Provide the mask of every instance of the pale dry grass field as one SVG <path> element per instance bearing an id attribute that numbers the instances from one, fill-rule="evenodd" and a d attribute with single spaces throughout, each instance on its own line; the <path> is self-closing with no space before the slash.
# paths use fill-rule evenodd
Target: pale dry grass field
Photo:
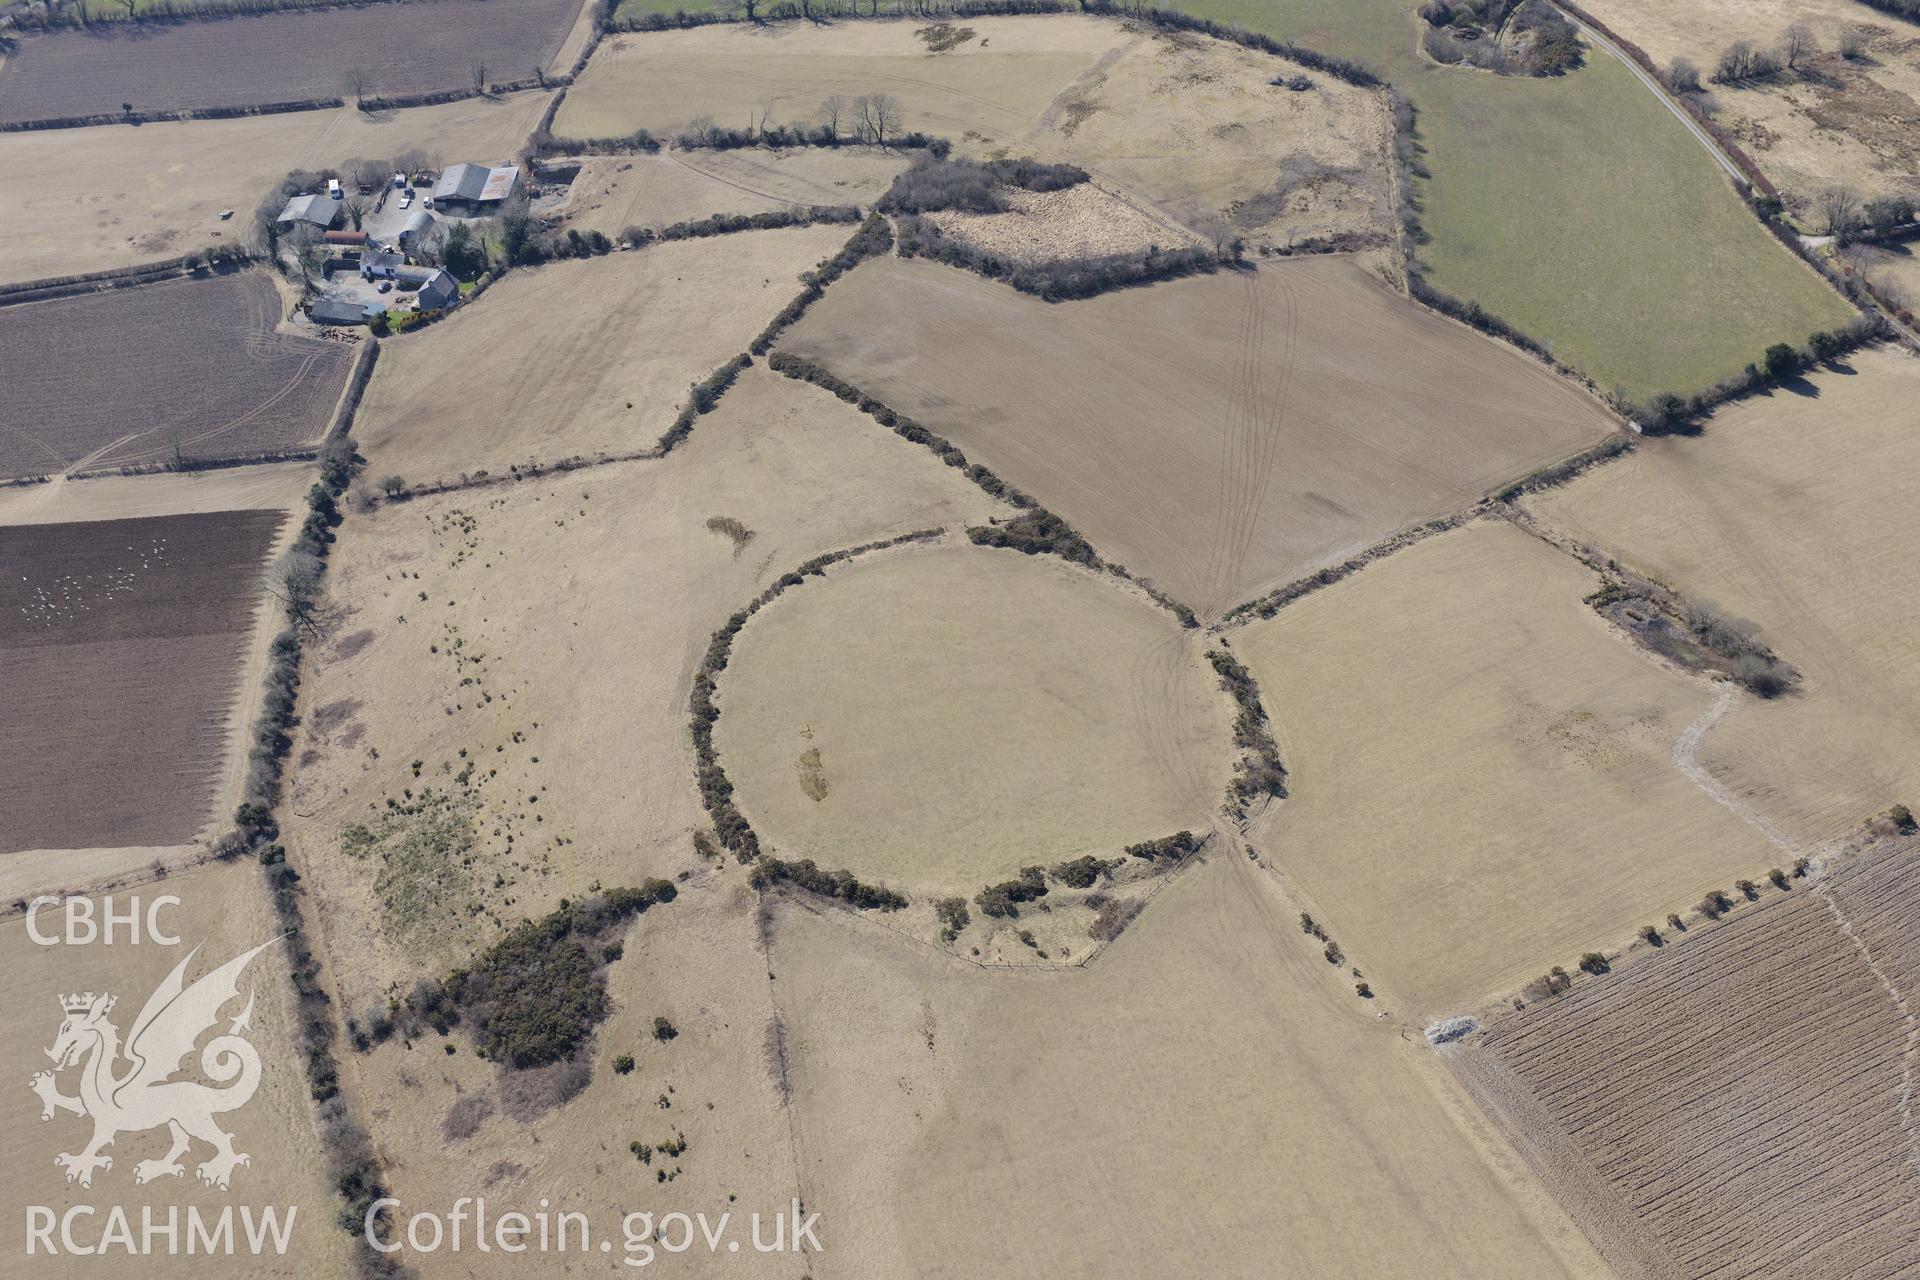
<path id="1" fill-rule="evenodd" d="M 1640 45 L 1664 68 L 1677 56 L 1689 57 L 1708 77 L 1722 51 L 1742 38 L 1764 49 L 1776 46 L 1789 24 L 1802 23 L 1814 33 L 1820 52 L 1806 76 L 1783 76 L 1747 87 L 1709 85 L 1718 114 L 1805 221 L 1818 223 L 1813 201 L 1828 186 L 1849 185 L 1864 195 L 1892 194 L 1920 195 L 1920 30 L 1851 0 L 1690 0 L 1592 0 L 1587 7 L 1622 36 Z M 1843 33 L 1853 28 L 1873 29 L 1866 60 L 1851 63 L 1837 54 Z"/>
<path id="2" fill-rule="evenodd" d="M 607 136 L 645 127 L 670 137 L 702 117 L 736 129 L 757 118 L 764 99 L 775 123 L 817 123 L 824 99 L 884 93 L 899 99 L 905 128 L 949 138 L 963 155 L 1029 156 L 1084 165 L 1099 181 L 1163 220 L 1208 234 L 1217 229 L 1276 242 L 1347 231 L 1386 232 L 1390 218 L 1386 162 L 1391 126 L 1383 96 L 1313 73 L 1313 88 L 1298 93 L 1269 81 L 1301 70 L 1295 64 L 1200 37 L 1157 35 L 1131 24 L 1065 15 L 966 19 L 969 38 L 946 53 L 931 53 L 916 21 L 765 28 L 725 26 L 612 38 L 562 106 L 554 131 L 567 136 Z"/>
<path id="3" fill-rule="evenodd" d="M 108 475 L 83 479 L 56 478 L 45 483 L 0 487 L 0 526 L 129 518 L 200 512 L 292 508 L 314 480 L 314 464 L 305 460 L 206 470 L 131 476 Z"/>
<path id="4" fill-rule="evenodd" d="M 264 1065 L 258 1090 L 246 1105 L 215 1118 L 252 1162 L 235 1170 L 228 1192 L 206 1187 L 194 1170 L 212 1149 L 196 1141 L 180 1175 L 135 1185 L 137 1162 L 164 1157 L 169 1144 L 165 1128 L 121 1135 L 108 1150 L 113 1167 L 96 1173 L 89 1189 L 66 1183 L 52 1157 L 82 1149 L 92 1129 L 86 1120 L 64 1112 L 43 1123 L 40 1100 L 26 1087 L 29 1076 L 50 1066 L 43 1050 L 53 1043 L 63 1015 L 57 997 L 71 992 L 110 992 L 118 998 L 110 1019 L 125 1037 L 154 987 L 196 946 L 201 949 L 184 976 L 190 982 L 279 932 L 257 865 L 208 866 L 140 889 L 143 907 L 159 894 L 177 895 L 182 904 L 160 909 L 161 929 L 180 938 L 178 946 L 125 942 L 124 926 L 114 945 L 36 945 L 19 914 L 0 922 L 0 962 L 9 978 L 0 999 L 0 1024 L 8 1028 L 0 1064 L 8 1083 L 0 1109 L 0 1158 L 5 1167 L 0 1245 L 21 1271 L 56 1276 L 96 1276 L 127 1258 L 116 1249 L 102 1257 L 24 1257 L 26 1205 L 47 1206 L 59 1215 L 72 1205 L 96 1205 L 95 1216 L 77 1220 L 78 1236 L 104 1231 L 110 1206 L 124 1206 L 138 1241 L 142 1207 L 151 1207 L 163 1225 L 170 1206 L 182 1213 L 179 1253 L 168 1257 L 163 1236 L 154 1254 L 134 1264 L 141 1275 L 159 1277 L 319 1277 L 348 1275 L 348 1238 L 333 1222 L 338 1207 L 309 1099 L 284 946 L 271 947 L 253 960 L 240 979 L 240 998 L 224 1008 L 220 1031 L 238 1014 L 249 991 L 255 994 L 249 1039 Z M 294 1211 L 294 1223 L 286 1255 L 187 1256 L 185 1212 L 190 1204 L 210 1220 L 232 1205 L 240 1234 L 239 1206 Z M 79 1070 L 70 1068 L 55 1079 L 62 1093 L 76 1094 Z M 57 907 L 38 917 L 41 933 L 62 931 Z M 197 1051 L 183 1063 L 182 1078 L 199 1079 Z M 124 914 L 131 902 L 124 894 L 113 905 Z"/>
<path id="5" fill-rule="evenodd" d="M 386 344 L 356 420 L 355 434 L 373 477 L 397 474 L 415 483 L 605 452 L 626 453 L 654 447 L 688 397 L 685 389 L 740 352 L 801 288 L 797 277 L 837 251 L 854 229 L 830 224 L 655 244 L 639 251 L 517 272 L 439 325 Z"/>
<path id="6" fill-rule="evenodd" d="M 781 340 L 781 348 L 820 362 L 868 393 L 927 424 L 1074 524 L 1100 550 L 1208 617 L 1351 555 L 1402 528 L 1466 505 L 1489 488 L 1595 443 L 1613 427 L 1601 406 L 1538 363 L 1405 300 L 1347 256 L 1269 262 L 1250 270 L 1170 281 L 1071 303 L 1049 304 L 963 271 L 923 260 L 869 261 L 842 281 Z"/>
<path id="7" fill-rule="evenodd" d="M 1420 1019 L 1468 1009 L 1697 901 L 1706 890 L 1764 872 L 1780 858 L 1761 836 L 1687 780 L 1670 758 L 1676 739 L 1714 700 L 1705 685 L 1659 666 L 1582 602 L 1599 580 L 1579 563 L 1504 522 L 1477 522 L 1415 545 L 1234 634 L 1234 644 L 1259 681 L 1290 776 L 1290 797 L 1268 809 L 1254 840 L 1299 886 L 1307 906 L 1386 993 Z"/>
<path id="8" fill-rule="evenodd" d="M 1076 258 L 1135 253 L 1157 246 L 1163 249 L 1184 248 L 1201 242 L 1195 234 L 1147 213 L 1089 181 L 1053 192 L 1009 191 L 1009 210 L 985 215 L 945 210 L 925 215 L 946 237 L 1017 263 L 1036 264 Z"/>
<path id="9" fill-rule="evenodd" d="M 1493 1018 L 1485 1029 L 1442 1052 L 1623 1277 L 1783 1277 L 1866 1279 L 1911 1275 L 1920 1265 L 1920 1204 L 1913 1195 L 1916 1143 L 1911 1112 L 1915 1023 L 1909 1004 L 1916 959 L 1913 842 L 1880 844 L 1780 893 L 1769 884 L 1761 901 L 1718 924 L 1700 924 L 1568 993 Z"/>
<path id="10" fill-rule="evenodd" d="M 848 147 L 833 149 L 706 151 L 667 151 L 660 154 L 587 158 L 560 212 L 570 227 L 616 236 L 629 227 L 655 229 L 716 214 L 752 214 L 811 205 L 872 205 L 886 190 L 895 175 L 909 163 L 905 154 L 873 148 Z"/>
<path id="11" fill-rule="evenodd" d="M 1130 41 L 1058 99 L 1031 140 L 1034 151 L 1079 162 L 1121 191 L 1174 221 L 1209 235 L 1221 229 L 1259 241 L 1280 243 L 1347 232 L 1387 233 L 1392 221 L 1387 171 L 1392 125 L 1384 95 L 1221 41 L 1185 34 L 1157 33 Z M 1312 88 L 1297 91 L 1270 82 L 1304 73 Z"/>
<path id="12" fill-rule="evenodd" d="M 771 853 L 810 858 L 904 890 L 936 890 L 965 897 L 1032 864 L 1117 855 L 1124 845 L 1208 825 L 1231 770 L 1231 708 L 1204 656 L 1205 642 L 1132 586 L 1053 558 L 957 543 L 877 552 L 790 590 L 742 629 L 720 683 L 716 749 L 737 789 L 735 799 Z"/>
<path id="13" fill-rule="evenodd" d="M 330 642 L 313 647 L 285 821 L 290 850 L 313 890 L 340 988 L 356 1010 L 394 984 L 441 971 L 507 923 L 542 913 L 593 884 L 624 885 L 698 866 L 689 837 L 705 820 L 696 791 L 687 706 L 692 675 L 715 629 L 780 574 L 824 552 L 916 529 L 979 521 L 1001 509 L 955 472 L 818 390 L 752 368 L 672 455 L 504 487 L 454 493 L 350 515 L 332 555 L 329 589 L 343 612 Z M 392 867 L 342 853 L 341 833 L 350 823 L 380 824 L 384 802 L 408 789 L 452 798 L 417 826 L 416 855 Z M 743 545 L 706 527 L 712 517 L 733 517 L 753 535 Z M 524 370 L 547 357 L 532 345 L 511 365 Z"/>
<path id="14" fill-rule="evenodd" d="M 668 138 L 702 117 L 731 128 L 758 118 L 762 98 L 771 98 L 773 123 L 813 122 L 825 98 L 883 93 L 897 97 L 904 111 L 904 128 L 950 137 L 959 145 L 1019 146 L 1058 96 L 1127 37 L 1116 24 L 1078 15 L 1035 18 L 974 18 L 964 22 L 979 38 L 937 55 L 914 32 L 927 24 L 911 20 L 825 24 L 728 25 L 608 37 L 568 96 L 554 124 L 554 133 L 575 138 L 625 135 L 642 126 Z"/>
<path id="15" fill-rule="evenodd" d="M 750 1214 L 789 1210 L 797 1185 L 789 1119 L 765 1050 L 772 1007 L 751 892 L 702 875 L 674 903 L 648 911 L 630 927 L 607 977 L 615 1011 L 598 1029 L 587 1057 L 592 1081 L 570 1104 L 532 1119 L 518 1119 L 503 1097 L 495 1068 L 472 1054 L 465 1030 L 344 1058 L 347 1087 L 375 1122 L 376 1145 L 394 1193 L 409 1207 L 443 1210 L 461 1196 L 485 1195 L 491 1213 L 538 1212 L 540 1205 L 589 1214 L 595 1229 L 614 1244 L 611 1263 L 591 1245 L 588 1259 L 549 1254 L 544 1269 L 602 1274 L 650 1274 L 625 1267 L 621 1220 L 630 1212 L 731 1214 L 740 1238 L 746 1240 Z M 527 1273 L 528 1257 L 468 1250 L 458 1255 L 399 1254 L 426 1280 L 447 1276 L 517 1277 Z M 797 1264 L 793 1254 L 761 1256 L 744 1247 L 718 1261 L 657 1253 L 655 1267 L 748 1277 L 792 1277 Z M 679 1157 L 656 1151 L 645 1164 L 628 1147 L 635 1140 L 655 1148 L 678 1137 L 688 1144 Z M 678 1034 L 664 1043 L 654 1036 L 653 1018 L 667 1017 Z M 633 1072 L 617 1074 L 611 1064 L 622 1054 L 635 1058 Z"/>
<path id="16" fill-rule="evenodd" d="M 1090 968 L 1050 974 L 992 973 L 911 945 L 844 913 L 784 906 L 775 919 L 770 984 L 784 1021 L 804 1195 L 822 1215 L 822 1280 L 873 1276 L 1228 1277 L 1550 1277 L 1606 1275 L 1583 1239 L 1461 1096 L 1416 1033 L 1375 1018 L 1296 926 L 1294 911 L 1236 845 L 1183 872 Z"/>
<path id="17" fill-rule="evenodd" d="M 1920 239 L 1878 245 L 1860 244 L 1849 246 L 1844 252 L 1844 261 L 1858 271 L 1892 304 L 1909 312 L 1920 311 Z"/>
<path id="18" fill-rule="evenodd" d="M 229 119 L 0 134 L 0 168 L 33 177 L 0 186 L 0 224 L 8 228 L 8 250 L 0 264 L 0 283 L 94 272 L 159 260 L 221 244 L 243 243 L 257 205 L 290 170 L 338 166 L 360 158 L 385 159 L 419 148 L 444 163 L 506 161 L 523 146 L 549 100 L 546 93 L 535 92 L 368 115 L 351 108 Z M 231 221 L 218 219 L 224 209 L 237 210 Z"/>
<path id="19" fill-rule="evenodd" d="M 1744 703 L 1707 737 L 1699 759 L 1709 771 L 1795 840 L 1810 846 L 1834 839 L 1895 802 L 1920 803 L 1920 609 L 1915 596 L 1920 527 L 1895 513 L 1912 511 L 1909 477 L 1920 462 L 1920 360 L 1887 348 L 1848 356 L 1849 373 L 1815 373 L 1799 395 L 1790 389 L 1723 409 L 1702 436 L 1649 442 L 1628 458 L 1528 501 L 1541 519 L 1684 591 L 1758 623 L 1764 640 L 1804 673 L 1802 688 L 1771 705 Z"/>

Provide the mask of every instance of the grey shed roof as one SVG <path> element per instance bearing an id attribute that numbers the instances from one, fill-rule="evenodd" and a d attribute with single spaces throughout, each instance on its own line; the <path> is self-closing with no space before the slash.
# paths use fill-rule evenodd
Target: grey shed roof
<path id="1" fill-rule="evenodd" d="M 315 323 L 354 325 L 365 323 L 367 316 L 366 308 L 361 304 L 343 300 L 323 298 L 313 303 L 310 314 Z"/>
<path id="2" fill-rule="evenodd" d="M 297 195 L 289 199 L 276 221 L 284 224 L 288 223 L 303 222 L 324 228 L 332 225 L 339 215 L 341 204 L 324 193 L 307 195 Z"/>
<path id="3" fill-rule="evenodd" d="M 418 293 L 418 306 L 422 309 L 436 309 L 449 307 L 459 296 L 458 282 L 444 269 L 436 272 L 420 286 Z"/>
<path id="4" fill-rule="evenodd" d="M 386 251 L 374 251 L 362 254 L 362 271 L 384 270 L 397 271 L 406 264 L 402 255 Z"/>

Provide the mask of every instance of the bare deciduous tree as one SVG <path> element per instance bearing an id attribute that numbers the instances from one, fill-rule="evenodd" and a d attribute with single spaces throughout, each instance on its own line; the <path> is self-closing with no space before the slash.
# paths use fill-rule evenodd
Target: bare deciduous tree
<path id="1" fill-rule="evenodd" d="M 1702 87 L 1699 70 L 1696 64 L 1686 57 L 1675 57 L 1670 64 L 1667 75 L 1668 86 L 1674 93 L 1696 93 L 1701 91 Z"/>
<path id="2" fill-rule="evenodd" d="M 1793 23 L 1783 31 L 1781 41 L 1781 55 L 1787 69 L 1798 71 L 1802 64 L 1818 52 L 1818 45 L 1812 29 L 1804 23 Z"/>
<path id="3" fill-rule="evenodd" d="M 890 95 L 878 94 L 862 99 L 866 104 L 866 117 L 870 124 L 873 141 L 884 146 L 888 137 L 902 131 L 902 109 L 898 99 Z"/>
<path id="4" fill-rule="evenodd" d="M 488 68 L 483 59 L 476 57 L 470 61 L 469 69 L 473 87 L 476 92 L 484 94 L 486 90 Z"/>
<path id="5" fill-rule="evenodd" d="M 823 122 L 834 137 L 838 138 L 841 119 L 846 110 L 846 99 L 840 95 L 832 95 L 824 100 L 821 107 L 821 115 Z"/>
<path id="6" fill-rule="evenodd" d="M 1849 188 L 1838 186 L 1826 189 L 1819 197 L 1819 205 L 1827 233 L 1842 241 L 1858 226 L 1859 199 Z"/>
<path id="7" fill-rule="evenodd" d="M 321 628 L 323 597 L 322 586 L 323 568 L 318 558 L 308 552 L 292 551 L 281 562 L 268 585 L 269 592 L 281 601 L 291 622 L 304 631 L 315 632 Z"/>
<path id="8" fill-rule="evenodd" d="M 762 96 L 757 102 L 757 132 L 764 136 L 767 130 L 776 100 L 773 96 Z"/>
<path id="9" fill-rule="evenodd" d="M 345 89 L 355 100 L 357 105 L 361 104 L 374 87 L 374 78 L 366 68 L 354 67 L 348 69 L 343 75 L 342 82 Z"/>
<path id="10" fill-rule="evenodd" d="M 1864 61 L 1868 54 L 1868 48 L 1874 32 L 1870 29 L 1856 26 L 1846 30 L 1840 37 L 1839 50 L 1843 57 L 1850 61 Z"/>

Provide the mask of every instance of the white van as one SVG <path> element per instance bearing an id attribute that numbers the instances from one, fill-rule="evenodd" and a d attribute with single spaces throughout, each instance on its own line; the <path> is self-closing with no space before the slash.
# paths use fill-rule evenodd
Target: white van
<path id="1" fill-rule="evenodd" d="M 343 195 L 341 184 L 338 178 L 333 178 L 328 180 L 328 195 L 334 199 L 341 199 Z"/>

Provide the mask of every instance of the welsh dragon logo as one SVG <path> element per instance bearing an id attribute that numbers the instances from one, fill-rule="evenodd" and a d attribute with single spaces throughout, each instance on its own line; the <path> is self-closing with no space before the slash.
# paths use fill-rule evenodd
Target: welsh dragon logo
<path id="1" fill-rule="evenodd" d="M 215 1123 L 214 1116 L 240 1108 L 253 1097 L 261 1078 L 260 1056 L 242 1034 L 249 1030 L 255 1002 L 251 988 L 242 1011 L 200 1051 L 201 1073 L 222 1087 L 173 1078 L 202 1035 L 217 1026 L 222 1008 L 238 996 L 238 979 L 247 966 L 271 941 L 241 955 L 186 986 L 183 976 L 199 948 L 194 948 L 155 989 L 132 1024 L 123 1048 L 118 1028 L 109 1019 L 117 998 L 111 994 L 89 992 L 60 996 L 64 1019 L 54 1043 L 46 1052 L 55 1068 L 34 1074 L 28 1083 L 43 1103 L 43 1122 L 62 1110 L 93 1119 L 93 1137 L 81 1152 L 56 1155 L 55 1164 L 64 1169 L 67 1181 L 90 1187 L 95 1170 L 111 1170 L 112 1158 L 101 1153 L 118 1135 L 167 1126 L 172 1145 L 163 1159 L 139 1161 L 134 1171 L 136 1184 L 185 1173 L 181 1160 L 195 1138 L 214 1147 L 212 1157 L 197 1165 L 197 1175 L 206 1184 L 226 1191 L 235 1167 L 252 1163 L 249 1156 L 234 1149 L 232 1137 Z M 77 1065 L 80 1069 L 78 1096 L 61 1094 L 55 1075 Z"/>

